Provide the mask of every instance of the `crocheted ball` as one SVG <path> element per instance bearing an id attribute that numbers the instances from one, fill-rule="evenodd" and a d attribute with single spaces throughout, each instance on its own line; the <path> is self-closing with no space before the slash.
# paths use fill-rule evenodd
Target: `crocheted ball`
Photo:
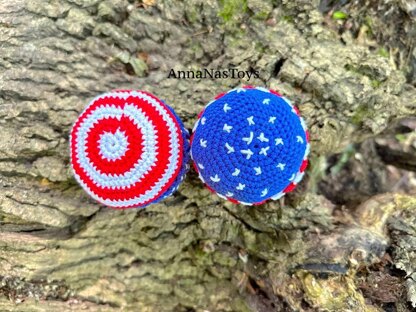
<path id="1" fill-rule="evenodd" d="M 307 157 L 309 150 L 309 136 L 306 126 L 297 109 L 290 101 L 274 91 L 259 87 L 246 86 L 218 95 L 215 100 L 210 102 L 200 114 L 191 137 L 191 156 L 194 162 L 194 166 L 201 179 L 211 191 L 215 192 L 221 197 L 230 201 L 247 205 L 264 203 L 267 199 L 278 199 L 295 188 L 302 178 L 308 162 Z"/>
<path id="2" fill-rule="evenodd" d="M 92 196 L 97 201 L 110 207 L 122 209 L 136 207 L 143 207 L 161 200 L 172 194 L 178 187 L 189 168 L 189 134 L 173 109 L 153 95 L 144 91 L 119 90 L 101 95 L 92 100 L 89 105 L 81 114 L 72 129 L 70 137 L 71 163 L 75 178 L 88 194 Z"/>

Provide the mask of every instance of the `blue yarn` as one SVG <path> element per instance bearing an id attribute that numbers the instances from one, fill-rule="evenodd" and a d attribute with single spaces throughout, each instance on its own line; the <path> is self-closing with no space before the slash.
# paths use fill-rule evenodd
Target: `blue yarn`
<path id="1" fill-rule="evenodd" d="M 189 134 L 183 123 L 179 117 L 175 112 L 172 107 L 163 102 L 168 108 L 171 112 L 176 118 L 180 126 L 181 131 L 183 140 L 183 159 L 181 167 L 177 177 L 169 188 L 157 198 L 153 201 L 147 205 L 141 207 L 141 208 L 159 202 L 173 194 L 177 190 L 179 186 L 185 178 L 186 173 L 189 169 L 190 154 L 189 151 L 190 151 Z"/>
<path id="2" fill-rule="evenodd" d="M 306 135 L 299 118 L 288 103 L 281 97 L 274 94 L 257 89 L 238 89 L 230 92 L 208 105 L 200 118 L 194 133 L 191 149 L 192 157 L 198 167 L 199 172 L 207 185 L 221 195 L 246 203 L 256 203 L 261 202 L 281 192 L 291 183 L 289 179 L 298 172 L 304 158 L 307 145 Z M 283 144 L 275 145 L 278 138 L 282 139 Z M 251 156 L 242 152 L 248 150 L 254 154 Z M 249 143 L 251 131 L 254 139 Z M 283 170 L 276 166 L 284 164 Z M 236 168 L 240 171 L 238 175 L 232 175 L 236 173 Z M 268 104 L 263 104 L 265 99 Z M 252 120 L 246 119 L 252 116 Z"/>

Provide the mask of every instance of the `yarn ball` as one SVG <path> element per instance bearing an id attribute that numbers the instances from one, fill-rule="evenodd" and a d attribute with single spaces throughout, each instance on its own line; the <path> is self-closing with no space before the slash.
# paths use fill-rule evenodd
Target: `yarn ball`
<path id="1" fill-rule="evenodd" d="M 150 204 L 158 202 L 170 195 L 177 189 L 189 168 L 189 135 L 183 124 L 171 107 L 150 93 L 138 90 L 119 90 L 103 94 L 93 99 L 74 124 L 70 136 L 70 150 L 72 170 L 77 181 L 89 195 L 99 202 L 112 208 L 120 209 L 145 207 Z"/>
<path id="2" fill-rule="evenodd" d="M 307 156 L 309 152 L 309 135 L 304 121 L 300 116 L 298 109 L 288 100 L 275 91 L 259 87 L 244 86 L 219 95 L 204 108 L 195 124 L 191 138 L 191 155 L 195 169 L 206 186 L 221 197 L 230 201 L 247 205 L 259 205 L 270 199 L 278 199 L 288 192 L 292 191 L 301 180 L 308 163 Z"/>

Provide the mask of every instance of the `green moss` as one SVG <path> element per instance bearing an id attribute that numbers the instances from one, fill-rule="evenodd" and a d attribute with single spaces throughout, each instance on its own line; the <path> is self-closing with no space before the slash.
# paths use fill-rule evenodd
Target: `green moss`
<path id="1" fill-rule="evenodd" d="M 348 16 L 345 12 L 339 11 L 335 11 L 332 16 L 333 19 L 336 20 L 343 20 L 347 18 Z"/>
<path id="2" fill-rule="evenodd" d="M 364 24 L 368 27 L 367 34 L 370 36 L 374 36 L 373 29 L 373 22 L 371 18 L 371 17 L 368 16 L 366 17 L 365 18 Z"/>
<path id="3" fill-rule="evenodd" d="M 372 113 L 370 109 L 368 107 L 364 106 L 359 106 L 351 118 L 351 123 L 358 126 L 362 124 L 363 120 L 367 119 Z"/>
<path id="4" fill-rule="evenodd" d="M 294 17 L 292 16 L 286 15 L 282 17 L 282 20 L 286 22 L 291 23 L 291 24 L 294 23 Z"/>
<path id="5" fill-rule="evenodd" d="M 355 67 L 350 64 L 347 64 L 343 67 L 348 71 L 356 73 L 357 71 Z"/>
<path id="6" fill-rule="evenodd" d="M 377 88 L 381 85 L 381 81 L 374 79 L 372 81 L 371 79 L 371 84 L 373 88 Z"/>
<path id="7" fill-rule="evenodd" d="M 203 249 L 207 249 L 203 246 L 208 243 L 209 244 L 208 240 L 207 242 L 201 242 L 201 245 L 193 246 L 195 247 L 190 248 L 190 254 L 192 257 L 193 262 L 197 265 L 204 265 L 209 266 L 213 264 L 212 256 L 212 252 L 208 251 L 210 250 L 205 250 Z"/>
<path id="8" fill-rule="evenodd" d="M 383 47 L 381 48 L 377 51 L 378 55 L 383 56 L 381 57 L 389 58 L 390 55 L 388 51 Z"/>
<path id="9" fill-rule="evenodd" d="M 406 136 L 404 134 L 400 133 L 398 134 L 396 134 L 395 137 L 400 143 L 404 143 L 406 140 Z"/>
<path id="10" fill-rule="evenodd" d="M 248 9 L 247 2 L 247 0 L 220 0 L 220 1 L 222 8 L 217 15 L 222 18 L 225 23 L 233 22 L 232 21 L 236 18 L 234 17 L 242 13 L 246 13 Z"/>
<path id="11" fill-rule="evenodd" d="M 261 11 L 263 12 L 259 12 L 254 15 L 254 19 L 255 18 L 259 20 L 266 20 L 269 15 L 269 12 L 265 11 Z"/>
<path id="12" fill-rule="evenodd" d="M 266 48 L 261 42 L 256 42 L 255 45 L 255 50 L 258 52 L 263 54 L 265 52 Z"/>

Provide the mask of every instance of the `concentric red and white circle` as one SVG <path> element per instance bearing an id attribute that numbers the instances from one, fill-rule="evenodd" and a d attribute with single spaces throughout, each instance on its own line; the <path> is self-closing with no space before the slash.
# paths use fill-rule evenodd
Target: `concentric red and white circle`
<path id="1" fill-rule="evenodd" d="M 84 189 L 96 200 L 110 207 L 121 208 L 139 207 L 150 203 L 162 195 L 174 181 L 180 171 L 183 155 L 183 140 L 179 123 L 166 105 L 153 95 L 143 91 L 126 91 L 122 90 L 104 94 L 94 99 L 80 116 L 72 128 L 70 141 L 71 153 L 71 162 L 75 177 Z"/>

